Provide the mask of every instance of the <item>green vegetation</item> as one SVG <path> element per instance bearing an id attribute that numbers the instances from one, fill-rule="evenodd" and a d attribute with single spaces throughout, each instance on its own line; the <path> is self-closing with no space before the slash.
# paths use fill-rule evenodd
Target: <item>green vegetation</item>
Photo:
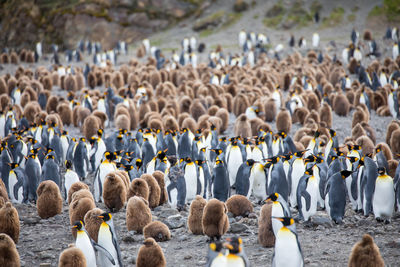
<path id="1" fill-rule="evenodd" d="M 356 17 L 357 16 L 353 13 L 351 14 L 349 14 L 347 18 L 349 22 L 351 22 L 355 21 Z"/>
<path id="2" fill-rule="evenodd" d="M 275 28 L 280 24 L 283 18 L 283 15 L 278 15 L 280 16 L 269 17 L 271 18 L 265 18 L 263 19 L 263 23 L 266 27 Z"/>
<path id="3" fill-rule="evenodd" d="M 207 29 L 205 30 L 204 30 L 199 33 L 199 37 L 202 38 L 208 37 L 209 36 L 215 32 L 211 29 Z"/>
<path id="4" fill-rule="evenodd" d="M 311 21 L 312 23 L 312 15 L 308 13 L 308 11 L 303 8 L 304 4 L 302 0 L 296 0 L 291 8 L 288 13 L 288 17 L 287 17 L 286 21 L 290 24 L 296 25 L 297 27 L 298 28 L 307 26 Z"/>
<path id="5" fill-rule="evenodd" d="M 319 1 L 315 0 L 314 0 L 311 5 L 310 7 L 310 11 L 313 13 L 321 11 L 323 6 L 322 5 Z"/>
<path id="6" fill-rule="evenodd" d="M 382 16 L 386 17 L 387 20 L 391 22 L 399 22 L 400 20 L 400 0 L 384 0 L 382 6 L 376 6 L 369 12 L 368 17 L 375 17 Z"/>
<path id="7" fill-rule="evenodd" d="M 358 11 L 359 10 L 359 6 L 354 6 L 351 10 L 353 13 Z"/>
<path id="8" fill-rule="evenodd" d="M 266 12 L 266 16 L 263 20 L 263 24 L 267 27 L 275 28 L 276 27 L 280 24 L 285 14 L 285 9 L 283 5 L 283 1 L 281 0 L 276 3 Z"/>
<path id="9" fill-rule="evenodd" d="M 258 19 L 259 18 L 259 14 L 255 14 L 253 17 L 253 19 Z"/>
<path id="10" fill-rule="evenodd" d="M 236 23 L 243 15 L 242 13 L 229 13 L 227 16 L 226 21 L 222 24 L 222 28 L 226 28 Z"/>
<path id="11" fill-rule="evenodd" d="M 339 7 L 334 8 L 329 17 L 324 18 L 322 22 L 322 26 L 323 28 L 335 26 L 339 25 L 343 20 L 343 17 L 345 12 L 344 8 L 343 8 L 339 6 Z"/>
<path id="12" fill-rule="evenodd" d="M 242 16 L 244 14 L 240 13 L 230 13 L 226 14 L 225 11 L 219 11 L 213 14 L 212 14 L 200 22 L 207 24 L 203 25 L 203 26 L 207 25 L 206 27 L 202 27 L 202 29 L 199 34 L 200 37 L 206 37 L 222 29 L 225 29 L 236 23 Z M 209 25 L 214 26 L 212 27 L 208 27 Z"/>

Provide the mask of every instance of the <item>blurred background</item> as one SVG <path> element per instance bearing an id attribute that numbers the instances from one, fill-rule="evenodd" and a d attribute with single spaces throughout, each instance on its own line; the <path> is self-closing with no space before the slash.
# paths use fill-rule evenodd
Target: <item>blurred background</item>
<path id="1" fill-rule="evenodd" d="M 153 45 L 169 49 L 177 48 L 181 39 L 187 36 L 196 36 L 211 47 L 218 42 L 229 46 L 229 42 L 236 41 L 236 34 L 242 29 L 248 31 L 263 32 L 276 42 L 286 40 L 291 33 L 310 38 L 313 32 L 319 32 L 322 40 L 346 40 L 352 28 L 362 30 L 368 27 L 378 39 L 384 35 L 387 26 L 400 26 L 400 0 L 369 0 L 359 1 L 337 0 L 227 0 L 68 0 L 7 0 L 0 3 L 0 47 L 32 48 L 36 42 L 42 41 L 44 51 L 49 50 L 52 43 L 56 44 L 62 49 L 72 49 L 81 40 L 89 40 L 102 43 L 104 49 L 111 49 L 121 39 L 131 46 L 146 37 L 150 38 Z"/>

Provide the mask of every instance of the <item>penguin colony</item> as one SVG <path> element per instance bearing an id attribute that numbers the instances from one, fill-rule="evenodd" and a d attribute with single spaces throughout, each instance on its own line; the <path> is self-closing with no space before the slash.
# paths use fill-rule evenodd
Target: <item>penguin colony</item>
<path id="1" fill-rule="evenodd" d="M 305 38 L 299 39 L 300 52 L 295 50 L 284 58 L 282 43 L 269 50 L 270 40 L 263 34 L 240 32 L 238 38 L 241 54 L 224 54 L 220 46 L 210 54 L 207 63 L 197 61 L 195 37 L 182 40 L 182 53 L 166 58 L 159 48 L 151 46 L 146 38 L 136 53 L 139 58 L 147 56 L 145 60 L 131 59 L 129 63 L 116 68 L 117 55 L 125 55 L 127 46 L 121 41 L 116 49 L 103 52 L 100 43 L 80 42 L 76 51 L 66 51 L 66 62 L 80 61 L 85 52 L 93 56 L 93 64 L 80 68 L 60 65 L 57 46 L 52 47 L 54 65 L 34 68 L 19 66 L 14 74 L 8 73 L 0 77 L 0 169 L 1 173 L 0 188 L 0 266 L 19 266 L 19 256 L 15 246 L 19 237 L 19 220 L 17 211 L 12 204 L 36 203 L 38 215 L 46 219 L 61 213 L 63 201 L 67 203 L 75 245 L 68 248 L 60 255 L 59 266 L 123 266 L 113 215 L 96 207 L 100 201 L 113 214 L 126 207 L 126 230 L 144 234 L 145 240 L 138 251 L 137 266 L 167 266 L 161 247 L 157 243 L 172 239 L 168 226 L 159 221 L 152 221 L 152 210 L 164 204 L 182 211 L 190 205 L 188 224 L 189 232 L 198 235 L 207 235 L 210 239 L 207 266 L 250 266 L 241 237 L 222 238 L 229 228 L 228 212 L 244 218 L 253 212 L 253 205 L 262 205 L 259 221 L 259 243 L 265 247 L 274 247 L 272 266 L 303 266 L 303 254 L 297 235 L 293 213 L 297 213 L 296 221 L 309 222 L 320 208 L 338 225 L 344 221 L 346 205 L 366 216 L 373 214 L 377 220 L 389 223 L 395 210 L 400 208 L 400 168 L 397 163 L 400 156 L 399 64 L 398 31 L 390 29 L 384 38 L 394 42 L 392 57 L 379 61 L 380 54 L 373 36 L 367 30 L 360 41 L 357 32 L 353 30 L 350 43 L 342 52 L 341 57 L 327 55 L 319 46 L 319 35 L 313 34 L 313 49 L 301 54 L 307 46 Z M 367 261 L 383 267 L 383 260 L 371 236 L 366 235 L 352 250 L 349 266 L 360 266 Z M 1 56 L 2 63 L 39 62 L 43 53 L 39 42 L 34 52 L 22 49 L 20 53 L 5 51 Z M 376 132 L 369 124 L 372 110 L 380 116 L 392 116 L 394 120 L 388 125 L 385 143 L 376 144 Z M 332 115 L 346 116 L 354 109 L 351 135 L 342 140 L 337 137 Z M 230 113 L 235 116 L 234 135 L 227 133 Z M 295 122 L 303 125 L 295 134 L 289 135 Z M 81 135 L 73 136 L 66 130 L 80 128 Z M 370 65 L 362 65 L 362 56 L 372 58 Z M 53 93 L 58 88 L 65 92 L 64 97 Z M 273 132 L 270 123 L 275 121 L 277 131 Z M 294 47 L 293 35 L 288 45 Z M 362 44 L 370 49 L 364 52 Z"/>

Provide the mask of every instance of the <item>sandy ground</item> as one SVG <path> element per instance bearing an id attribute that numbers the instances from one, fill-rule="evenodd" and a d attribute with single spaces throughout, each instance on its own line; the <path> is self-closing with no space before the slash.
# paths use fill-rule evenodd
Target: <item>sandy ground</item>
<path id="1" fill-rule="evenodd" d="M 325 211 L 319 211 L 311 224 L 297 223 L 297 230 L 305 261 L 308 266 L 345 266 L 354 243 L 361 239 L 363 234 L 368 233 L 372 235 L 380 249 L 387 266 L 398 266 L 400 259 L 400 213 L 396 213 L 390 224 L 377 223 L 371 215 L 367 218 L 355 213 L 347 206 L 344 223 L 340 225 L 332 225 Z M 22 266 L 57 266 L 58 258 L 61 251 L 74 241 L 71 234 L 68 213 L 68 207 L 65 203 L 62 214 L 46 220 L 39 219 L 35 206 L 15 204 L 19 213 L 21 224 L 20 240 L 17 246 L 21 259 Z M 160 243 L 167 260 L 167 266 L 204 266 L 207 253 L 207 236 L 194 236 L 187 230 L 186 223 L 188 213 L 184 211 L 178 212 L 165 205 L 152 211 L 153 220 L 160 220 L 172 224 L 170 216 L 180 214 L 175 216 L 174 229 L 171 229 L 172 239 L 167 242 Z M 220 42 L 226 49 L 235 51 L 237 46 L 237 34 L 240 29 L 250 29 L 256 32 L 266 32 L 274 44 L 281 43 L 287 44 L 290 32 L 286 31 L 266 30 L 259 21 L 255 21 L 255 15 L 262 17 L 266 10 L 273 4 L 269 1 L 258 1 L 256 7 L 246 12 L 244 16 L 233 26 L 223 31 L 219 31 L 201 40 L 206 43 L 208 48 L 213 47 Z M 259 206 L 255 204 L 255 212 L 248 218 L 230 218 L 231 228 L 226 237 L 238 234 L 243 238 L 245 250 L 253 266 L 269 266 L 272 258 L 273 248 L 262 248 L 257 241 Z M 352 27 L 362 30 L 366 22 L 365 16 L 376 2 L 372 0 L 364 1 L 359 0 L 350 2 L 340 1 L 348 12 L 353 6 L 358 6 L 357 18 L 354 24 L 344 23 L 338 28 L 320 30 L 317 24 L 303 29 L 295 30 L 296 37 L 305 35 L 311 43 L 312 32 L 319 30 L 322 45 L 331 40 L 336 40 L 338 49 L 347 44 Z M 126 266 L 134 266 L 138 250 L 142 243 L 143 236 L 127 231 L 125 220 L 125 208 L 113 215 L 123 257 L 123 261 Z M 171 49 L 179 47 L 179 42 L 184 36 L 197 35 L 191 31 L 190 21 L 184 21 L 175 27 L 150 37 L 150 40 L 159 42 L 161 48 Z M 334 128 L 337 132 L 341 142 L 351 134 L 352 113 L 347 117 L 340 117 L 334 114 L 333 118 Z M 378 117 L 372 110 L 370 124 L 376 131 L 377 143 L 385 141 L 386 127 L 392 119 L 388 117 Z M 0 68 L 0 75 L 15 72 L 16 66 L 3 64 Z M 206 10 L 204 16 L 226 7 L 227 1 L 219 1 L 212 10 Z M 323 1 L 324 7 L 322 14 L 328 14 L 333 7 L 330 1 Z M 231 114 L 230 121 L 230 127 L 226 134 L 232 136 L 235 117 Z M 79 129 L 67 128 L 72 135 L 79 135 Z M 118 65 L 128 62 L 130 57 L 120 58 Z M 84 182 L 91 183 L 94 175 L 90 175 Z M 293 125 L 291 135 L 301 126 Z M 43 65 L 50 66 L 49 60 L 38 63 Z M 105 209 L 104 203 L 96 203 L 97 207 Z M 65 95 L 65 91 L 55 90 L 56 94 Z M 21 64 L 25 67 L 36 68 L 36 64 L 31 65 Z M 135 51 L 131 50 L 129 56 L 133 56 Z M 382 36 L 385 28 L 377 36 Z M 383 51 L 383 42 L 379 41 Z M 275 130 L 275 123 L 270 123 Z M 113 130 L 108 128 L 106 133 Z M 330 55 L 336 52 L 330 51 Z"/>

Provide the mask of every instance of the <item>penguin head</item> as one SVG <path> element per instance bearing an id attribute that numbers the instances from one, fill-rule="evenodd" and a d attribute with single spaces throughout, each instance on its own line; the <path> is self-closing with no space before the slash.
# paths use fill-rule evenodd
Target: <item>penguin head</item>
<path id="1" fill-rule="evenodd" d="M 99 129 L 97 132 L 97 135 L 101 138 L 103 134 L 103 129 Z"/>
<path id="2" fill-rule="evenodd" d="M 277 193 L 271 193 L 273 194 L 269 195 L 265 202 L 267 202 L 269 200 L 274 201 L 274 202 L 278 200 L 279 196 L 279 194 Z"/>
<path id="3" fill-rule="evenodd" d="M 242 251 L 242 244 L 243 242 L 241 238 L 239 237 L 234 237 L 230 238 L 227 238 L 226 241 L 228 242 L 224 243 L 224 247 L 228 249 L 230 253 L 234 254 L 238 254 L 239 253 Z"/>
<path id="4" fill-rule="evenodd" d="M 283 138 L 286 138 L 287 136 L 287 134 L 283 131 L 282 131 L 277 134 Z"/>
<path id="5" fill-rule="evenodd" d="M 221 149 L 212 149 L 210 150 L 214 152 L 218 155 L 219 155 L 223 152 L 222 151 Z"/>
<path id="6" fill-rule="evenodd" d="M 72 162 L 70 160 L 66 160 L 65 163 L 66 170 L 67 169 L 72 169 Z"/>
<path id="7" fill-rule="evenodd" d="M 55 159 L 54 155 L 50 155 L 52 154 L 46 156 L 46 160 L 53 159 L 54 160 Z"/>
<path id="8" fill-rule="evenodd" d="M 308 168 L 305 172 L 306 175 L 308 175 L 312 176 L 313 175 L 313 171 L 312 167 L 310 168 Z"/>
<path id="9" fill-rule="evenodd" d="M 351 163 L 357 162 L 359 159 L 360 158 L 354 157 L 347 157 Z"/>
<path id="10" fill-rule="evenodd" d="M 206 162 L 202 160 L 195 160 L 195 163 L 200 166 Z"/>
<path id="11" fill-rule="evenodd" d="M 10 165 L 11 170 L 12 170 L 18 167 L 20 165 L 17 163 L 8 163 L 9 167 Z"/>
<path id="12" fill-rule="evenodd" d="M 189 157 L 187 157 L 184 159 L 186 163 L 192 163 L 192 159 Z"/>
<path id="13" fill-rule="evenodd" d="M 111 151 L 106 151 L 104 154 L 105 158 L 108 160 L 112 160 L 113 158 L 114 153 L 109 152 Z"/>
<path id="14" fill-rule="evenodd" d="M 79 231 L 84 229 L 84 226 L 82 221 L 76 221 L 72 227 L 73 229 L 77 229 Z"/>
<path id="15" fill-rule="evenodd" d="M 253 159 L 249 159 L 247 160 L 246 161 L 246 165 L 251 166 L 253 166 L 255 162 Z"/>
<path id="16" fill-rule="evenodd" d="M 82 137 L 78 140 L 81 142 L 86 142 L 86 138 Z"/>
<path id="17" fill-rule="evenodd" d="M 282 155 L 281 157 L 284 161 L 288 161 L 288 160 L 292 159 L 293 155 L 291 154 L 285 154 L 287 155 Z"/>
<path id="18" fill-rule="evenodd" d="M 375 149 L 375 153 L 378 154 L 381 150 L 381 148 L 380 147 L 376 147 Z"/>
<path id="19" fill-rule="evenodd" d="M 216 130 L 216 126 L 213 124 L 211 124 L 211 129 L 212 131 Z"/>
<path id="20" fill-rule="evenodd" d="M 142 160 L 138 158 L 138 160 L 137 158 L 135 164 L 137 168 L 138 170 L 142 165 L 143 164 Z"/>
<path id="21" fill-rule="evenodd" d="M 219 159 L 217 159 L 215 163 L 218 167 L 218 165 L 223 165 L 223 161 Z"/>
<path id="22" fill-rule="evenodd" d="M 298 151 L 294 153 L 295 156 L 299 158 L 303 157 L 304 153 L 308 150 L 304 150 L 302 151 Z"/>
<path id="23" fill-rule="evenodd" d="M 127 172 L 133 169 L 133 166 L 131 165 L 122 165 L 126 172 L 127 170 Z"/>
<path id="24" fill-rule="evenodd" d="M 314 137 L 314 138 L 318 138 L 320 136 L 320 132 L 317 130 L 316 132 L 315 130 Z"/>
<path id="25" fill-rule="evenodd" d="M 353 173 L 352 171 L 344 170 L 343 169 L 340 173 L 342 178 L 345 179 L 346 178 Z"/>
<path id="26" fill-rule="evenodd" d="M 120 133 L 117 137 L 117 140 L 121 141 L 123 138 L 123 137 Z"/>
<path id="27" fill-rule="evenodd" d="M 385 175 L 386 171 L 385 167 L 379 167 L 378 169 L 378 173 L 380 176 Z"/>
<path id="28" fill-rule="evenodd" d="M 313 156 L 315 155 L 311 155 L 306 158 L 304 160 L 305 163 L 312 163 L 316 161 L 317 157 Z"/>
<path id="29" fill-rule="evenodd" d="M 274 156 L 274 157 L 266 159 L 269 163 L 275 164 L 279 162 L 280 158 L 278 156 Z"/>
<path id="30" fill-rule="evenodd" d="M 219 252 L 222 250 L 223 246 L 222 242 L 220 241 L 216 241 L 211 243 L 210 243 L 209 247 L 212 251 Z"/>
<path id="31" fill-rule="evenodd" d="M 294 224 L 294 219 L 290 217 L 271 217 L 278 220 L 282 222 L 282 223 L 285 227 L 290 226 Z"/>
<path id="32" fill-rule="evenodd" d="M 206 147 L 204 147 L 199 150 L 204 153 L 206 152 Z"/>
<path id="33" fill-rule="evenodd" d="M 104 222 L 106 222 L 110 220 L 111 220 L 112 216 L 111 213 L 108 213 L 107 212 L 100 214 L 98 217 L 98 218 L 103 219 Z"/>

